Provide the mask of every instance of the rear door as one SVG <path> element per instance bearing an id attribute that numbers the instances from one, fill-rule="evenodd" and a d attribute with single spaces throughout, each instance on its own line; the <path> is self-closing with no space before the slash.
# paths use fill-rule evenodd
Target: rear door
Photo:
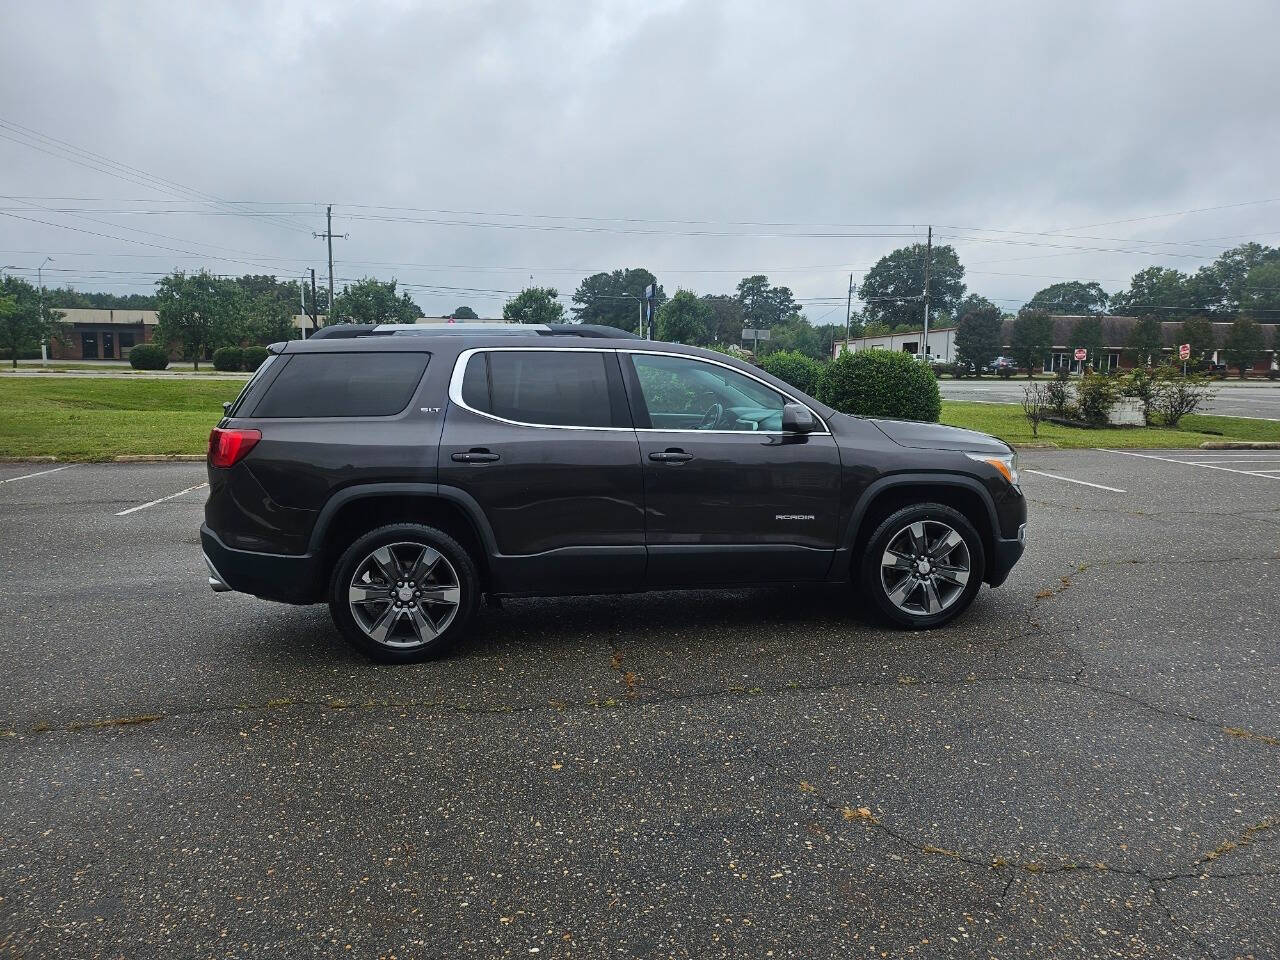
<path id="1" fill-rule="evenodd" d="M 620 351 L 638 432 L 644 474 L 648 557 L 647 581 L 650 586 L 823 579 L 830 567 L 837 541 L 841 461 L 833 437 L 826 431 L 790 435 L 781 431 L 782 407 L 791 399 L 764 382 L 727 365 L 699 358 L 642 351 Z"/>
<path id="2" fill-rule="evenodd" d="M 574 593 L 611 592 L 640 587 L 645 564 L 643 485 L 639 448 L 629 413 L 616 352 L 606 349 L 572 348 L 494 347 L 469 350 L 460 355 L 450 384 L 450 401 L 439 451 L 438 482 L 460 489 L 476 501 L 492 527 L 499 552 L 493 566 L 499 592 Z"/>

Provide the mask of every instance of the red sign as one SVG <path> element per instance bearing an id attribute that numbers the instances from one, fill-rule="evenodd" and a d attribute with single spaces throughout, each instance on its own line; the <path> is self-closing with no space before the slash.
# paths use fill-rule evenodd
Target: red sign
<path id="1" fill-rule="evenodd" d="M 1191 352 L 1190 343 L 1186 344 L 1179 345 L 1179 358 L 1184 361 L 1189 360 Z"/>
<path id="2" fill-rule="evenodd" d="M 1074 352 L 1074 357 L 1076 361 L 1084 361 L 1087 357 L 1087 350 L 1084 348 L 1077 348 Z"/>

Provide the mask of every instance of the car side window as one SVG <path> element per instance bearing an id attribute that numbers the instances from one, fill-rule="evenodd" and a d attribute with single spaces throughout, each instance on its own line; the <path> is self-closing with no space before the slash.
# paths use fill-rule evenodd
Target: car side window
<path id="1" fill-rule="evenodd" d="M 611 427 L 628 420 L 621 391 L 611 384 L 608 363 L 617 364 L 612 352 L 586 351 L 493 350 L 475 354 L 469 359 L 460 390 L 464 404 L 472 409 L 511 421 L 537 426 Z"/>
<path id="2" fill-rule="evenodd" d="M 251 412 L 254 418 L 378 417 L 398 414 L 406 408 L 427 367 L 428 355 L 424 353 L 398 352 L 320 353 L 297 353 L 275 378 Z"/>
<path id="3" fill-rule="evenodd" d="M 745 432 L 781 430 L 783 406 L 788 402 L 786 397 L 762 383 L 729 368 L 688 357 L 644 354 L 630 354 L 631 359 L 652 429 L 673 430 L 711 430 Z"/>

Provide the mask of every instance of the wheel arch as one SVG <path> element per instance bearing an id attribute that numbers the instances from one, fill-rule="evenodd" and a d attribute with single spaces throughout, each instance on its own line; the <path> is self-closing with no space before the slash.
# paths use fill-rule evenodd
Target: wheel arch
<path id="1" fill-rule="evenodd" d="M 869 485 L 859 498 L 851 517 L 845 541 L 849 548 L 850 563 L 847 573 L 853 575 L 862 559 L 868 539 L 882 521 L 901 507 L 923 502 L 937 502 L 956 509 L 970 521 L 978 532 L 987 558 L 992 558 L 999 524 L 995 507 L 988 490 L 975 478 L 954 474 L 898 474 L 880 478 Z M 988 559 L 984 579 L 991 566 Z"/>
<path id="2" fill-rule="evenodd" d="M 395 522 L 421 523 L 438 528 L 458 541 L 472 557 L 480 574 L 483 587 L 488 588 L 491 575 L 490 558 L 497 552 L 492 530 L 475 499 L 457 488 L 433 484 L 406 484 L 380 483 L 345 488 L 332 496 L 320 512 L 310 538 L 310 552 L 320 560 L 320 572 L 325 583 L 334 564 L 347 546 L 363 533 L 376 527 Z"/>

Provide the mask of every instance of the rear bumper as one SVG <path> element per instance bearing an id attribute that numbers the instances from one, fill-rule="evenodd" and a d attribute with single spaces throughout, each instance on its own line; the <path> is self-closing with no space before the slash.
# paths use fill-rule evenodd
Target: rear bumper
<path id="1" fill-rule="evenodd" d="M 993 555 L 989 561 L 987 582 L 994 588 L 1003 584 L 1014 566 L 1023 554 L 1025 547 L 1025 534 L 1026 526 L 1024 522 L 1019 528 L 1016 538 L 994 540 Z"/>
<path id="2" fill-rule="evenodd" d="M 323 590 L 320 581 L 320 565 L 314 556 L 271 554 L 233 549 L 227 546 L 205 525 L 200 530 L 205 560 L 209 570 L 209 586 L 217 592 L 231 590 L 246 593 L 268 600 L 297 604 L 310 604 L 322 599 Z"/>

